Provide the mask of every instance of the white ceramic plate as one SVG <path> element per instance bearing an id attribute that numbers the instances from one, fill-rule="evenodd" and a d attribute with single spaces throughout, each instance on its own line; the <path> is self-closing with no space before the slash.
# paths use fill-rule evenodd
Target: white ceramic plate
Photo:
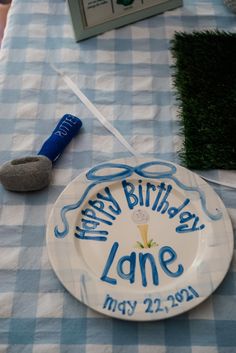
<path id="1" fill-rule="evenodd" d="M 233 252 L 233 233 L 230 220 L 222 201 L 208 184 L 195 174 L 182 167 L 165 161 L 142 158 L 133 158 L 113 161 L 101 164 L 83 173 L 69 184 L 56 201 L 50 216 L 47 229 L 47 244 L 50 261 L 58 277 L 67 290 L 79 300 L 98 312 L 114 317 L 131 320 L 157 320 L 177 315 L 194 307 L 207 298 L 222 281 L 229 267 Z"/>

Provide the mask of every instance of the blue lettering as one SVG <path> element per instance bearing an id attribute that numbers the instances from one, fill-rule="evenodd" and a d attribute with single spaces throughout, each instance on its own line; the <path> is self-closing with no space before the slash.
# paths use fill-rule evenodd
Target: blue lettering
<path id="1" fill-rule="evenodd" d="M 118 307 L 118 310 L 123 314 L 121 315 L 125 315 L 126 311 L 126 301 L 125 300 L 119 303 L 117 309 Z"/>
<path id="2" fill-rule="evenodd" d="M 176 227 L 176 232 L 179 233 L 183 233 L 192 232 L 204 229 L 206 225 L 202 224 L 199 226 L 197 226 L 199 222 L 199 217 L 198 217 L 194 215 L 191 215 L 195 217 L 191 217 L 190 219 L 194 219 L 194 221 L 191 227 L 187 224 L 183 224 Z M 181 220 L 180 223 L 182 223 Z"/>
<path id="3" fill-rule="evenodd" d="M 110 295 L 107 295 L 103 306 L 103 309 L 106 309 L 110 311 L 115 312 L 116 310 L 116 309 L 118 302 L 115 298 L 114 300 Z"/>
<path id="4" fill-rule="evenodd" d="M 167 212 L 169 215 L 170 220 L 172 218 L 173 218 L 181 211 L 187 206 L 185 205 L 188 205 L 190 201 L 191 200 L 187 198 L 178 208 L 176 207 L 170 207 Z"/>
<path id="5" fill-rule="evenodd" d="M 192 212 L 186 211 L 184 213 L 183 211 L 180 215 L 180 223 L 184 223 L 189 221 L 195 218 L 196 216 L 197 215 L 190 213 Z"/>
<path id="6" fill-rule="evenodd" d="M 108 257 L 108 259 L 104 268 L 104 270 L 100 279 L 102 279 L 101 280 L 113 285 L 116 285 L 117 281 L 116 279 L 112 278 L 111 278 L 107 276 L 114 260 L 116 253 L 118 249 L 119 245 L 117 242 L 115 242 L 112 247 L 110 253 Z"/>
<path id="7" fill-rule="evenodd" d="M 76 226 L 76 231 L 74 234 L 75 237 L 82 240 L 91 240 L 102 241 L 106 241 L 107 239 L 106 235 L 108 235 L 108 232 L 106 231 L 102 231 L 88 230 L 82 229 L 78 226 Z M 94 235 L 96 234 L 98 234 L 99 235 Z M 93 235 L 91 235 L 92 233 Z M 86 235 L 87 234 L 89 235 Z"/>
<path id="8" fill-rule="evenodd" d="M 112 195 L 110 191 L 109 187 L 105 187 L 104 191 L 105 191 L 107 195 L 105 196 L 100 193 L 97 194 L 97 197 L 102 200 L 110 202 L 112 205 L 113 206 L 109 205 L 108 209 L 114 213 L 114 214 L 119 215 L 121 213 L 121 209 L 118 203 Z"/>
<path id="9" fill-rule="evenodd" d="M 83 216 L 85 216 L 94 220 L 108 225 L 112 225 L 112 222 L 101 218 L 96 216 L 96 214 L 94 210 L 88 208 L 84 210 L 81 211 L 83 212 L 81 212 Z"/>
<path id="10" fill-rule="evenodd" d="M 148 207 L 150 206 L 150 190 L 154 191 L 156 190 L 156 186 L 155 185 L 148 182 L 147 184 L 146 193 L 146 197 L 145 206 Z"/>
<path id="11" fill-rule="evenodd" d="M 159 190 L 155 200 L 152 207 L 152 210 L 156 210 L 158 204 L 160 199 L 163 192 L 163 191 L 167 190 L 165 188 L 165 183 L 161 183 L 161 184 L 156 187 L 159 189 Z"/>
<path id="12" fill-rule="evenodd" d="M 130 307 L 130 309 L 127 309 L 127 313 L 130 317 L 131 316 L 134 314 L 136 308 L 137 302 L 136 300 L 134 301 L 133 302 L 128 300 L 127 303 Z"/>
<path id="13" fill-rule="evenodd" d="M 122 184 L 125 194 L 126 198 L 129 208 L 132 209 L 138 204 L 138 197 L 134 194 L 134 190 L 135 188 L 133 184 L 124 180 L 123 179 Z"/>
<path id="14" fill-rule="evenodd" d="M 129 281 L 130 285 L 134 283 L 136 278 L 136 253 L 132 251 L 129 255 L 123 256 L 118 260 L 116 268 L 116 273 L 121 279 Z M 169 268 L 172 263 L 177 259 L 177 254 L 171 247 L 165 246 L 159 250 L 159 258 L 158 256 L 160 267 L 167 276 L 173 277 L 177 277 L 181 275 L 184 271 L 183 265 L 179 264 L 177 266 L 177 270 L 173 271 Z M 159 284 L 159 275 L 157 265 L 154 256 L 150 253 L 139 253 L 139 264 L 142 282 L 142 286 L 145 287 L 147 286 L 147 262 L 149 262 L 151 276 L 153 285 L 158 286 Z M 117 285 L 117 279 L 109 276 L 109 272 L 110 272 L 116 257 L 119 245 L 116 241 L 111 249 L 106 263 L 101 277 L 100 278 L 101 280 L 113 285 Z M 124 268 L 127 263 L 128 265 L 126 271 Z"/>
<path id="15" fill-rule="evenodd" d="M 180 263 L 176 272 L 173 272 L 167 267 L 177 259 L 177 255 L 176 253 L 171 247 L 165 246 L 161 248 L 159 252 L 159 261 L 161 266 L 163 270 L 168 276 L 173 277 L 179 277 L 184 271 L 184 269 L 182 265 Z M 168 255 L 170 256 L 167 258 L 165 258 L 167 254 Z"/>
<path id="16" fill-rule="evenodd" d="M 124 300 L 120 302 L 116 299 L 112 298 L 109 294 L 107 294 L 103 305 L 103 309 L 114 312 L 116 311 L 120 311 L 121 314 L 124 315 L 132 316 L 134 313 L 137 305 L 137 301 Z"/>
<path id="17" fill-rule="evenodd" d="M 89 200 L 88 202 L 91 207 L 92 207 L 106 216 L 111 219 L 114 220 L 117 218 L 115 217 L 111 214 L 104 210 L 104 203 L 102 201 L 94 200 Z"/>
<path id="18" fill-rule="evenodd" d="M 135 252 L 132 252 L 130 255 L 124 256 L 119 259 L 117 266 L 117 272 L 119 276 L 123 279 L 128 280 L 131 284 L 134 283 L 135 279 L 135 274 L 136 260 L 136 256 Z M 125 273 L 123 267 L 124 263 L 129 263 L 129 272 L 127 273 Z"/>
<path id="19" fill-rule="evenodd" d="M 157 269 L 153 255 L 149 253 L 144 253 L 146 254 L 140 253 L 139 256 L 140 267 L 142 279 L 142 284 L 145 288 L 147 286 L 146 271 L 146 263 L 147 259 L 148 259 L 151 265 L 153 282 L 154 285 L 158 285 L 159 283 L 159 279 Z"/>
<path id="20" fill-rule="evenodd" d="M 161 214 L 164 214 L 167 210 L 169 206 L 169 201 L 168 203 L 167 199 L 172 189 L 172 186 L 170 185 L 168 185 L 167 188 L 165 195 L 164 195 L 162 200 L 157 208 L 157 210 L 155 211 L 160 212 L 161 210 Z"/>
<path id="21" fill-rule="evenodd" d="M 98 225 L 99 227 L 100 223 L 95 221 L 83 219 L 82 217 L 82 220 L 81 220 L 83 228 L 86 230 L 96 229 L 97 227 Z"/>
<path id="22" fill-rule="evenodd" d="M 142 206 L 144 205 L 143 193 L 142 184 L 141 185 L 142 181 L 143 180 L 139 180 L 138 190 L 139 192 L 139 205 Z"/>

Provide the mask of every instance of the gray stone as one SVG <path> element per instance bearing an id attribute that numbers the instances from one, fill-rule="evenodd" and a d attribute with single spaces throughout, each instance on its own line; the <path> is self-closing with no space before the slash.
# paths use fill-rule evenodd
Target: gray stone
<path id="1" fill-rule="evenodd" d="M 225 5 L 233 12 L 236 13 L 236 0 L 224 0 Z"/>
<path id="2" fill-rule="evenodd" d="M 10 161 L 3 164 L 0 169 L 0 180 L 5 189 L 12 191 L 24 192 L 31 191 L 39 190 L 46 187 L 50 183 L 51 179 L 52 171 L 52 163 L 46 156 L 30 156 Z"/>

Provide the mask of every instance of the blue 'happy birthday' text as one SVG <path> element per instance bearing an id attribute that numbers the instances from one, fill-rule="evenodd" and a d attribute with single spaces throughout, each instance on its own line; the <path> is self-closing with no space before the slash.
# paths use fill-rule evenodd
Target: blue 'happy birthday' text
<path id="1" fill-rule="evenodd" d="M 157 185 L 149 182 L 145 183 L 141 180 L 139 180 L 139 184 L 135 185 L 129 181 L 123 180 L 121 184 L 128 207 L 131 210 L 138 206 L 145 207 L 151 209 L 152 211 L 168 217 L 170 220 L 178 218 L 179 224 L 175 229 L 178 234 L 190 233 L 204 229 L 205 225 L 200 222 L 199 216 L 185 209 L 190 204 L 190 199 L 186 198 L 183 202 L 177 205 L 170 205 L 170 198 L 173 189 L 172 185 L 163 182 Z M 109 187 L 105 187 L 102 193 L 97 193 L 96 198 L 88 201 L 89 207 L 82 210 L 82 214 L 81 225 L 76 227 L 75 237 L 80 239 L 87 240 L 106 241 L 109 234 L 107 230 L 101 229 L 103 225 L 112 226 L 117 217 L 123 212 L 118 202 L 112 194 Z"/>

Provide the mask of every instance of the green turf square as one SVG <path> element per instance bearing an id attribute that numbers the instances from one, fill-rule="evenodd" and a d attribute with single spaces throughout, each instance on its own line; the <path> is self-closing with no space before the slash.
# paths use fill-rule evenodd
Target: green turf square
<path id="1" fill-rule="evenodd" d="M 171 43 L 171 48 L 173 56 L 175 60 L 174 73 L 174 83 L 176 90 L 177 99 L 179 104 L 179 115 L 181 123 L 184 142 L 180 155 L 182 163 L 189 168 L 194 169 L 236 169 L 236 140 L 235 136 L 236 132 L 236 33 L 231 33 L 220 31 L 202 31 L 198 32 L 186 33 L 182 32 L 176 33 Z"/>

